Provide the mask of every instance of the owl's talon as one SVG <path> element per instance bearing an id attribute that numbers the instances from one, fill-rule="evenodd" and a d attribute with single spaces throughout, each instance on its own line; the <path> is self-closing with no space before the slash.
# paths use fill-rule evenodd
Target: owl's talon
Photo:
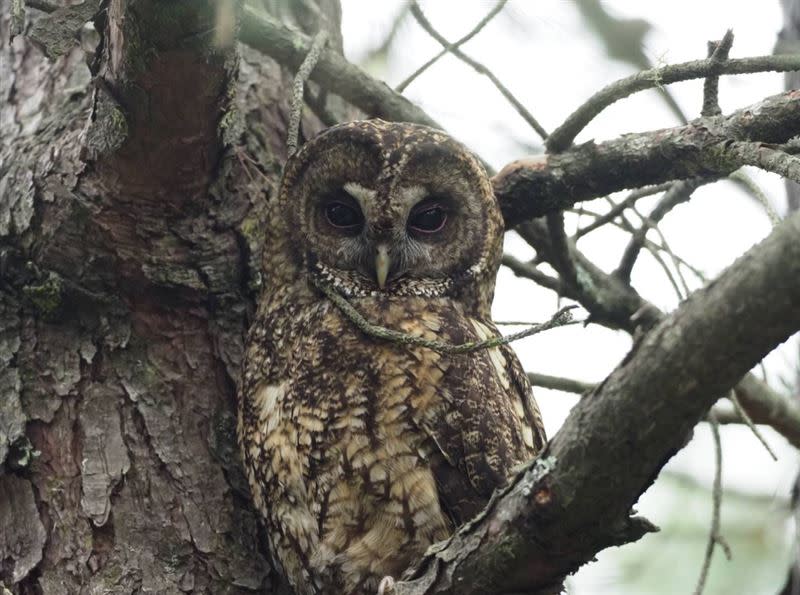
<path id="1" fill-rule="evenodd" d="M 391 576 L 384 576 L 379 583 L 377 595 L 390 595 L 394 592 L 395 579 Z"/>

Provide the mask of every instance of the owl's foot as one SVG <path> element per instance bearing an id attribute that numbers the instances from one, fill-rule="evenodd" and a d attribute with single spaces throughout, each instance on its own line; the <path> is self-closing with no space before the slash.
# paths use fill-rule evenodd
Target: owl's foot
<path id="1" fill-rule="evenodd" d="M 379 583 L 377 595 L 390 595 L 394 592 L 395 579 L 391 576 L 384 576 Z"/>

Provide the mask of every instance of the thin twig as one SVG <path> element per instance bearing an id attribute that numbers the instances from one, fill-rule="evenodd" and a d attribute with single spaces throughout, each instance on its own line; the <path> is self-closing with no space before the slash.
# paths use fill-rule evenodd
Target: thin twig
<path id="1" fill-rule="evenodd" d="M 720 533 L 720 524 L 722 493 L 722 453 L 721 442 L 718 424 L 713 412 L 709 412 L 708 419 L 714 441 L 715 463 L 715 474 L 712 495 L 712 521 L 703 563 L 698 581 L 694 591 L 694 595 L 701 595 L 704 590 L 715 547 L 718 545 L 722 547 L 728 560 L 732 559 L 730 548 Z"/>
<path id="2" fill-rule="evenodd" d="M 520 115 L 537 133 L 544 140 L 549 135 L 533 116 L 500 81 L 488 68 L 465 54 L 442 36 L 427 19 L 416 2 L 412 2 L 411 12 L 420 25 L 438 42 L 455 56 L 462 60 L 479 73 L 487 76 L 504 97 L 508 100 Z"/>
<path id="3" fill-rule="evenodd" d="M 756 182 L 742 170 L 738 170 L 729 176 L 732 181 L 741 185 L 755 198 L 764 209 L 773 228 L 781 221 L 780 217 L 772 206 L 768 197 Z"/>
<path id="4" fill-rule="evenodd" d="M 670 247 L 665 236 L 656 222 L 653 221 L 639 212 L 634 205 L 631 210 L 639 217 L 643 224 L 648 226 L 655 231 L 661 241 L 660 247 L 670 258 L 676 273 L 681 283 L 682 291 L 677 291 L 678 299 L 685 299 L 691 292 L 681 270 L 679 260 Z M 644 247 L 653 254 L 653 249 L 650 242 L 645 241 Z"/>
<path id="5" fill-rule="evenodd" d="M 561 289 L 561 283 L 559 279 L 546 274 L 541 271 L 533 264 L 520 261 L 509 254 L 504 254 L 501 261 L 502 264 L 510 269 L 516 276 L 529 279 L 541 286 L 557 292 Z"/>
<path id="6" fill-rule="evenodd" d="M 577 230 L 573 237 L 573 241 L 593 231 L 614 219 L 641 198 L 654 195 L 667 190 L 672 186 L 671 182 L 658 185 L 645 187 L 633 191 L 622 201 L 616 204 L 606 213 L 597 217 L 591 224 Z"/>
<path id="7" fill-rule="evenodd" d="M 587 393 L 596 387 L 596 384 L 584 382 L 572 379 L 536 373 L 528 372 L 527 376 L 532 386 L 536 386 L 544 388 L 577 394 L 582 394 Z"/>
<path id="8" fill-rule="evenodd" d="M 720 75 L 741 74 L 772 71 L 781 72 L 800 70 L 800 55 L 782 55 L 778 56 L 764 56 L 729 60 L 721 64 L 710 59 L 693 61 L 644 71 L 613 83 L 596 93 L 567 118 L 565 122 L 551 134 L 546 143 L 549 152 L 561 152 L 570 146 L 578 134 L 599 114 L 606 108 L 617 101 L 642 90 L 681 81 L 707 77 L 713 73 Z"/>
<path id="9" fill-rule="evenodd" d="M 298 70 L 294 80 L 293 89 L 293 94 L 287 140 L 287 156 L 290 157 L 297 151 L 300 122 L 302 117 L 303 99 L 305 84 L 314 68 L 327 41 L 328 36 L 326 30 L 321 30 L 315 35 L 310 49 L 305 59 Z"/>
<path id="10" fill-rule="evenodd" d="M 457 49 L 474 37 L 478 33 L 502 10 L 507 2 L 507 0 L 500 0 L 476 25 L 472 30 L 449 47 L 447 46 L 421 66 L 394 88 L 397 92 L 401 93 L 417 78 L 426 70 L 438 61 L 442 57 L 454 49 Z"/>
<path id="11" fill-rule="evenodd" d="M 705 117 L 715 116 L 722 113 L 719 104 L 718 94 L 719 86 L 719 74 L 713 71 L 705 78 L 703 92 L 703 103 L 701 111 L 701 115 Z M 712 41 L 708 42 L 709 60 L 718 64 L 722 64 L 728 59 L 728 55 L 733 43 L 733 31 L 728 29 L 721 41 L 716 42 Z"/>
<path id="12" fill-rule="evenodd" d="M 674 183 L 647 217 L 648 221 L 652 223 L 657 223 L 676 206 L 688 200 L 695 189 L 702 185 L 716 180 L 718 178 L 699 178 Z M 646 224 L 641 226 L 633 236 L 625 250 L 615 273 L 621 280 L 629 282 L 632 270 L 651 225 Z"/>
<path id="13" fill-rule="evenodd" d="M 403 2 L 395 16 L 387 34 L 379 45 L 369 51 L 365 59 L 361 63 L 368 63 L 387 54 L 410 11 L 410 5 Z"/>
<path id="14" fill-rule="evenodd" d="M 424 347 L 445 354 L 452 355 L 468 353 L 475 351 L 501 346 L 539 333 L 554 328 L 578 323 L 583 321 L 573 319 L 571 311 L 578 307 L 573 305 L 559 309 L 547 322 L 535 325 L 525 330 L 505 336 L 493 337 L 485 340 L 454 344 L 436 340 L 431 340 L 370 323 L 364 316 L 341 295 L 332 288 L 317 281 L 316 285 L 340 310 L 357 328 L 371 337 L 399 344 Z"/>
<path id="15" fill-rule="evenodd" d="M 729 399 L 733 404 L 736 411 L 741 418 L 744 424 L 747 425 L 755 436 L 761 443 L 770 455 L 774 461 L 778 460 L 776 455 L 764 437 L 756 426 L 751 418 L 741 404 L 734 390 L 731 390 L 728 396 Z"/>

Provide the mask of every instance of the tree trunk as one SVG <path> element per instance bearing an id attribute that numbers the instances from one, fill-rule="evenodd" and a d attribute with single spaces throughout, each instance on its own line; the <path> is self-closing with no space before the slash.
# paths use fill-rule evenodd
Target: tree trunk
<path id="1" fill-rule="evenodd" d="M 0 133 L 0 512 L 0 582 L 13 593 L 238 593 L 276 591 L 240 467 L 234 432 L 236 386 L 243 339 L 257 291 L 259 251 L 270 233 L 261 225 L 265 201 L 276 189 L 284 154 L 291 75 L 269 59 L 243 47 L 220 47 L 218 10 L 236 9 L 233 2 L 113 0 L 55 11 L 27 9 L 23 34 L 8 42 L 13 26 L 11 0 L 0 1 Z M 266 3 L 283 19 L 306 31 L 330 29 L 333 46 L 341 48 L 338 0 Z M 88 55 L 73 41 L 74 23 L 92 19 L 101 41 Z M 91 30 L 80 32 L 84 49 L 93 41 Z"/>

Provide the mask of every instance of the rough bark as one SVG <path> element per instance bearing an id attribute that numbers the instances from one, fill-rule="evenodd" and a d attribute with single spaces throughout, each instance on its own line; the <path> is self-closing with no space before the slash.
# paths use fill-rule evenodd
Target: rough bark
<path id="1" fill-rule="evenodd" d="M 283 160 L 290 73 L 251 50 L 214 46 L 215 2 L 111 1 L 48 13 L 28 8 L 21 35 L 10 42 L 11 4 L 3 1 L 0 13 L 0 128 L 0 452 L 0 582 L 13 593 L 248 593 L 270 589 L 269 565 L 240 469 L 234 436 L 235 386 L 244 334 L 258 281 L 258 252 L 266 234 L 258 219 L 266 197 L 274 190 Z M 340 45 L 338 2 L 294 3 L 282 18 L 311 28 L 330 27 L 334 46 Z M 96 55 L 85 55 L 76 41 L 76 25 L 93 16 L 100 40 Z M 42 38 L 41 31 L 56 32 L 57 41 Z"/>
<path id="2" fill-rule="evenodd" d="M 788 91 L 728 115 L 696 119 L 685 126 L 642 133 L 628 134 L 616 139 L 600 143 L 589 142 L 560 153 L 519 160 L 508 164 L 494 179 L 495 191 L 501 201 L 507 227 L 512 227 L 533 217 L 539 217 L 556 210 L 569 208 L 577 202 L 607 195 L 616 191 L 674 180 L 698 177 L 715 177 L 728 175 L 742 165 L 742 160 L 732 153 L 733 140 L 750 144 L 757 151 L 764 145 L 786 143 L 800 128 L 800 91 Z"/>
<path id="3" fill-rule="evenodd" d="M 780 0 L 783 11 L 783 28 L 779 35 L 775 53 L 800 54 L 800 0 Z M 780 595 L 800 595 L 800 550 L 795 539 L 795 558 L 789 570 L 785 584 Z M 786 179 L 787 207 L 788 213 L 800 211 L 800 183 Z M 800 518 L 800 474 L 795 481 L 792 497 L 794 511 L 795 524 Z M 785 74 L 785 86 L 787 90 L 800 88 L 800 72 L 795 71 Z M 794 380 L 796 393 L 794 406 L 799 406 L 800 398 L 800 353 L 798 353 L 797 367 L 798 375 Z"/>

